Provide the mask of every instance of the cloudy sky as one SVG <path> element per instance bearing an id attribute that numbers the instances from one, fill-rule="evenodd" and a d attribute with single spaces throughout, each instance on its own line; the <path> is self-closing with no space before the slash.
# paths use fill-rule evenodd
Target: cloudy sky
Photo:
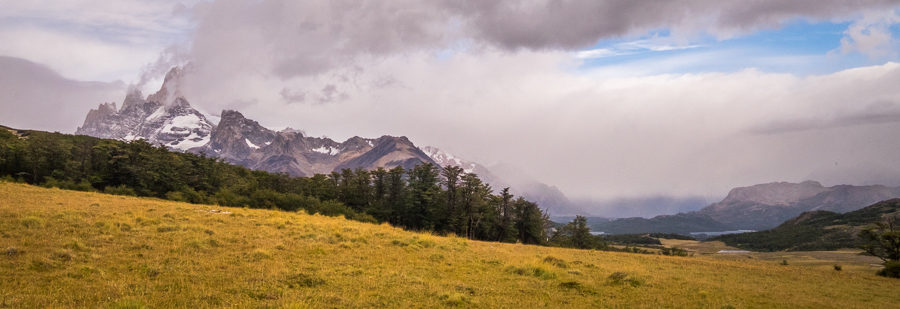
<path id="1" fill-rule="evenodd" d="M 121 101 L 130 84 L 151 93 L 171 65 L 193 64 L 185 83 L 187 99 L 204 113 L 217 114 L 223 109 L 235 109 L 273 129 L 291 127 L 338 139 L 354 136 L 406 135 L 419 145 L 431 145 L 484 164 L 510 165 L 577 198 L 606 199 L 649 196 L 721 197 L 732 187 L 772 181 L 818 180 L 826 184 L 900 184 L 900 1 L 793 0 L 551 1 L 420 1 L 303 1 L 281 0 L 239 1 L 24 1 L 0 0 L 0 123 L 15 127 L 73 132 L 89 109 L 104 101 Z"/>

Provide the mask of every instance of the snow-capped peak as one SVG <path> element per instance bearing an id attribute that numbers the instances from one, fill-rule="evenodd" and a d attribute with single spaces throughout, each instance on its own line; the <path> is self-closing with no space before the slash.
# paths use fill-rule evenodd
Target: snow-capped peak
<path id="1" fill-rule="evenodd" d="M 449 166 L 447 165 L 457 166 L 461 167 L 465 173 L 473 173 L 476 167 L 475 163 L 465 161 L 457 157 L 450 153 L 441 150 L 435 147 L 431 146 L 426 146 L 420 149 L 433 160 L 441 166 Z"/>

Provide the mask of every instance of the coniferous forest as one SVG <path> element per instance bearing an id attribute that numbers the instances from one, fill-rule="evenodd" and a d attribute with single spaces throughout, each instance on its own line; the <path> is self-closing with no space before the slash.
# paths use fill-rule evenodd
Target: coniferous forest
<path id="1" fill-rule="evenodd" d="M 350 219 L 367 222 L 385 222 L 408 229 L 430 231 L 440 234 L 454 234 L 471 239 L 532 244 L 546 244 L 549 219 L 536 203 L 514 196 L 505 188 L 496 193 L 475 174 L 467 173 L 457 166 L 438 167 L 431 164 L 419 165 L 409 171 L 401 167 L 371 170 L 356 169 L 309 177 L 291 177 L 287 175 L 252 170 L 200 155 L 170 151 L 141 140 L 127 142 L 75 135 L 34 131 L 17 131 L 4 128 L 0 133 L 0 177 L 32 184 L 66 189 L 158 198 L 177 201 L 228 206 L 302 211 L 332 216 L 342 215 Z"/>

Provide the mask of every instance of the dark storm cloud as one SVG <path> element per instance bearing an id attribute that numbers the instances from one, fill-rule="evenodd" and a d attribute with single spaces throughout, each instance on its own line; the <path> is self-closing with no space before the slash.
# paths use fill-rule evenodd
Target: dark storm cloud
<path id="1" fill-rule="evenodd" d="M 589 47 L 602 39 L 643 34 L 650 30 L 666 29 L 681 35 L 708 34 L 724 37 L 745 33 L 762 28 L 773 28 L 796 19 L 823 20 L 852 18 L 864 11 L 881 9 L 897 5 L 900 1 L 876 0 L 845 1 L 841 0 L 802 0 L 726 1 L 700 0 L 648 1 L 623 0 L 595 1 L 540 0 L 536 1 L 344 1 L 287 1 L 283 0 L 247 1 L 221 0 L 197 5 L 195 16 L 199 22 L 192 45 L 194 58 L 225 69 L 234 67 L 244 70 L 262 70 L 283 78 L 323 73 L 336 67 L 352 65 L 360 55 L 382 56 L 421 50 L 451 49 L 460 42 L 504 49 L 567 50 Z"/>
<path id="2" fill-rule="evenodd" d="M 572 49 L 589 46 L 601 39 L 637 34 L 656 29 L 672 29 L 690 32 L 707 32 L 715 35 L 726 36 L 743 33 L 761 28 L 772 28 L 796 18 L 819 19 L 845 18 L 866 9 L 879 9 L 897 5 L 898 1 L 877 0 L 869 1 L 816 0 L 770 1 L 726 1 L 710 0 L 652 1 L 616 0 L 610 1 L 581 1 L 552 0 L 548 1 L 470 1 L 462 2 L 450 1 L 446 4 L 470 23 L 470 30 L 484 41 L 510 49 L 524 48 L 539 49 L 547 48 Z"/>

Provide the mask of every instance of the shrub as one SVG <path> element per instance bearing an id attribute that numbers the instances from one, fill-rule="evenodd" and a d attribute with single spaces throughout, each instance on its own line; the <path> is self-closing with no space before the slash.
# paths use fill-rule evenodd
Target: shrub
<path id="1" fill-rule="evenodd" d="M 560 288 L 567 290 L 573 290 L 583 294 L 595 294 L 595 292 L 590 289 L 579 282 L 575 281 L 568 281 L 564 282 L 561 282 L 559 285 Z"/>
<path id="2" fill-rule="evenodd" d="M 184 195 L 182 192 L 175 191 L 171 191 L 167 193 L 166 192 L 165 198 L 168 200 L 180 202 L 189 202 L 189 201 Z"/>
<path id="3" fill-rule="evenodd" d="M 531 266 L 527 267 L 517 267 L 511 266 L 507 268 L 507 271 L 518 275 L 531 276 L 539 278 L 545 280 L 556 279 L 556 274 L 540 267 Z"/>
<path id="4" fill-rule="evenodd" d="M 900 278 L 900 260 L 889 261 L 884 263 L 884 268 L 877 272 L 878 275 L 886 277 L 895 278 Z"/>
<path id="5" fill-rule="evenodd" d="M 840 271 L 842 270 L 842 266 L 840 265 L 836 265 L 838 264 L 834 265 L 834 270 L 836 271 Z"/>
<path id="6" fill-rule="evenodd" d="M 134 189 L 128 187 L 124 185 L 121 185 L 117 186 L 108 186 L 104 188 L 103 192 L 108 194 L 119 195 L 133 196 L 137 196 L 137 194 Z"/>
<path id="7" fill-rule="evenodd" d="M 680 248 L 662 248 L 660 252 L 661 252 L 662 255 L 673 256 L 688 256 L 688 251 L 685 250 Z"/>
<path id="8" fill-rule="evenodd" d="M 643 281 L 632 276 L 625 272 L 615 272 L 607 278 L 609 285 L 618 285 L 627 284 L 633 287 L 637 287 L 643 284 Z"/>
<path id="9" fill-rule="evenodd" d="M 567 268 L 567 263 L 563 260 L 552 256 L 548 256 L 543 259 L 544 262 L 560 268 Z"/>

